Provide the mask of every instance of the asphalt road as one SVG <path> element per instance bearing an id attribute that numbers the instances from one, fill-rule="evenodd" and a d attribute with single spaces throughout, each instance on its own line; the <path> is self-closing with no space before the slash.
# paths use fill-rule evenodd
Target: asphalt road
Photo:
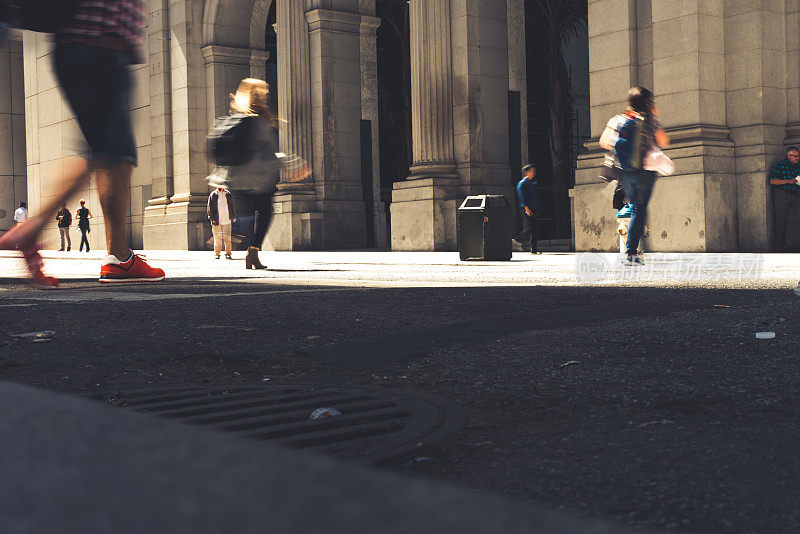
<path id="1" fill-rule="evenodd" d="M 737 287 L 584 287 L 536 286 L 360 288 L 186 279 L 155 285 L 123 285 L 109 288 L 88 280 L 68 280 L 58 292 L 35 292 L 7 279 L 0 287 L 0 378 L 60 391 L 85 394 L 130 386 L 253 383 L 373 386 L 439 395 L 456 401 L 466 410 L 467 424 L 446 442 L 382 467 L 535 503 L 550 508 L 650 528 L 694 532 L 787 532 L 796 530 L 800 516 L 800 424 L 798 338 L 800 300 L 789 290 L 764 283 Z M 37 342 L 12 335 L 43 330 L 56 332 L 49 341 Z M 755 340 L 755 331 L 776 331 L 776 339 Z"/>

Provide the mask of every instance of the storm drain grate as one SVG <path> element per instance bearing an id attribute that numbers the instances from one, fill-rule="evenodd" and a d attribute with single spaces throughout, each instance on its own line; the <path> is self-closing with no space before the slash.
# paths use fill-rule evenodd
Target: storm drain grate
<path id="1" fill-rule="evenodd" d="M 112 405 L 225 432 L 230 432 L 249 439 L 265 441 L 304 450 L 332 455 L 338 458 L 373 463 L 405 455 L 422 446 L 441 440 L 459 428 L 464 422 L 464 412 L 453 402 L 387 391 L 299 386 L 234 386 L 210 388 L 131 389 L 92 395 L 93 399 L 102 400 Z M 340 415 L 311 419 L 311 413 L 320 408 L 335 409 Z"/>

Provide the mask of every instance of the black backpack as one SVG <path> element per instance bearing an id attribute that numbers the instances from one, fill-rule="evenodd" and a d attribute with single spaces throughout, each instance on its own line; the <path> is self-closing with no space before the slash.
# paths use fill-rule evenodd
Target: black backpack
<path id="1" fill-rule="evenodd" d="M 208 145 L 207 152 L 209 160 L 217 166 L 238 166 L 247 163 L 253 156 L 251 149 L 251 140 L 254 133 L 254 120 L 258 120 L 257 116 L 241 114 L 234 114 L 217 119 L 208 136 Z"/>
<path id="2" fill-rule="evenodd" d="M 12 27 L 44 33 L 56 33 L 67 23 L 72 19 L 81 0 L 0 0 L 0 19 Z"/>

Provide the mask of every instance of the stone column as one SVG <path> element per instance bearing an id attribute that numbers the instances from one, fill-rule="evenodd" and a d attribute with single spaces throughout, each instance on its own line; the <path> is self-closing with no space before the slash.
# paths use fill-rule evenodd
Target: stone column
<path id="1" fill-rule="evenodd" d="M 206 75 L 203 55 L 201 50 L 202 2 L 170 2 L 168 11 L 170 44 L 171 110 L 173 181 L 173 193 L 160 214 L 150 211 L 146 222 L 145 247 L 159 249 L 204 250 L 206 239 L 210 234 L 205 213 L 208 187 L 205 179 L 208 172 L 206 153 L 206 139 L 208 127 L 206 100 Z"/>
<path id="2" fill-rule="evenodd" d="M 453 98 L 454 114 L 455 153 L 460 187 L 459 200 L 470 194 L 501 194 L 513 199 L 515 180 L 520 171 L 511 172 L 509 165 L 509 131 L 508 112 L 509 68 L 508 15 L 506 2 L 487 3 L 480 0 L 451 0 L 454 94 Z"/>
<path id="3" fill-rule="evenodd" d="M 278 2 L 275 29 L 277 35 L 278 89 L 275 96 L 278 100 L 280 152 L 297 155 L 311 165 L 314 160 L 313 143 L 309 30 L 303 2 L 294 0 L 274 0 Z M 280 250 L 305 250 L 321 248 L 321 216 L 316 207 L 316 197 L 313 174 L 300 182 L 280 182 L 274 201 L 274 218 L 266 239 L 267 247 Z"/>
<path id="4" fill-rule="evenodd" d="M 519 126 L 521 131 L 520 140 L 520 163 L 528 163 L 528 127 L 527 104 L 527 81 L 525 4 L 523 0 L 507 0 L 508 36 L 509 84 L 509 91 L 517 91 L 520 95 L 520 121 Z M 511 168 L 512 175 L 516 175 L 517 169 Z"/>
<path id="5" fill-rule="evenodd" d="M 413 163 L 409 180 L 395 184 L 391 204 L 392 250 L 449 250 L 455 248 L 455 231 L 447 232 L 448 225 L 454 231 L 455 211 L 448 203 L 458 195 L 458 180 L 454 155 L 453 74 L 451 31 L 451 0 L 410 0 L 409 5 L 410 12 Z"/>
<path id="6" fill-rule="evenodd" d="M 669 0 L 652 0 L 653 90 L 662 120 L 669 129 L 673 143 L 666 153 L 676 161 L 676 175 L 658 183 L 650 204 L 648 223 L 650 236 L 646 244 L 650 251 L 735 251 L 737 246 L 737 201 L 735 168 L 726 112 L 726 90 L 725 23 L 723 2 L 692 0 L 677 5 Z"/>
<path id="7" fill-rule="evenodd" d="M 792 87 L 790 76 L 794 75 L 796 80 L 797 64 L 788 61 L 798 55 L 789 53 L 790 39 L 796 39 L 797 27 L 788 26 L 793 17 L 787 15 L 787 11 L 796 11 L 796 2 L 775 1 L 755 4 L 751 7 L 728 2 L 724 2 L 724 39 L 726 95 L 725 105 L 727 124 L 735 147 L 736 209 L 730 212 L 737 224 L 739 252 L 770 251 L 773 226 L 772 191 L 767 182 L 767 174 L 774 163 L 785 157 L 784 138 L 793 136 L 792 114 L 797 105 L 797 92 L 788 94 L 796 99 L 787 102 L 787 86 Z"/>
<path id="8" fill-rule="evenodd" d="M 277 0 L 277 25 L 276 26 L 278 53 L 278 107 L 281 120 L 280 129 L 280 150 L 285 153 L 297 155 L 309 162 L 313 161 L 310 58 L 309 45 L 309 29 L 302 1 L 293 0 Z M 309 177 L 303 189 L 313 190 L 313 178 Z M 296 184 L 291 189 L 299 189 Z"/>
<path id="9" fill-rule="evenodd" d="M 3 140 L 0 144 L 0 231 L 6 230 L 14 225 L 13 214 L 20 202 L 27 201 L 26 157 L 25 103 L 22 35 L 14 31 L 4 43 L 0 44 L 0 132 Z"/>
<path id="10" fill-rule="evenodd" d="M 579 156 L 575 187 L 571 190 L 573 209 L 573 234 L 575 249 L 579 251 L 609 251 L 618 250 L 617 224 L 607 200 L 601 193 L 606 184 L 598 175 L 605 155 L 596 143 L 610 118 L 625 109 L 628 90 L 634 85 L 652 82 L 652 62 L 649 0 L 589 0 L 589 15 L 588 19 L 591 122 L 591 134 L 594 140 L 586 145 L 588 151 Z"/>
<path id="11" fill-rule="evenodd" d="M 322 220 L 308 222 L 312 228 L 319 228 L 322 240 L 311 239 L 325 248 L 360 248 L 366 245 L 365 216 L 361 177 L 360 122 L 362 114 L 360 48 L 360 32 L 364 17 L 359 12 L 359 2 L 355 0 L 336 1 L 337 10 L 324 9 L 332 3 L 321 0 L 307 0 L 306 17 L 309 27 L 312 117 L 313 129 L 313 167 L 317 206 L 322 213 Z"/>
<path id="12" fill-rule="evenodd" d="M 430 177 L 455 177 L 455 168 L 453 134 L 453 93 L 450 12 L 450 0 L 412 0 L 409 4 L 410 16 L 413 158 L 410 179 Z"/>
<path id="13" fill-rule="evenodd" d="M 169 0 L 152 0 L 148 5 L 148 20 L 147 35 L 150 55 L 149 59 L 150 73 L 150 121 L 152 140 L 152 161 L 151 198 L 144 210 L 143 237 L 144 248 L 161 248 L 161 244 L 166 237 L 160 233 L 165 221 L 166 208 L 174 191 L 173 177 L 172 138 L 171 58 L 169 12 Z"/>

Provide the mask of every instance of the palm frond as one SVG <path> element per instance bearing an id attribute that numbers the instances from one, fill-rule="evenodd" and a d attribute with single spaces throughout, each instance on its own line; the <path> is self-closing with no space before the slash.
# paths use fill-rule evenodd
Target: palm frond
<path id="1" fill-rule="evenodd" d="M 549 37 L 555 41 L 563 43 L 575 37 L 588 21 L 588 0 L 532 0 L 531 5 L 535 7 L 545 22 L 548 29 Z"/>

